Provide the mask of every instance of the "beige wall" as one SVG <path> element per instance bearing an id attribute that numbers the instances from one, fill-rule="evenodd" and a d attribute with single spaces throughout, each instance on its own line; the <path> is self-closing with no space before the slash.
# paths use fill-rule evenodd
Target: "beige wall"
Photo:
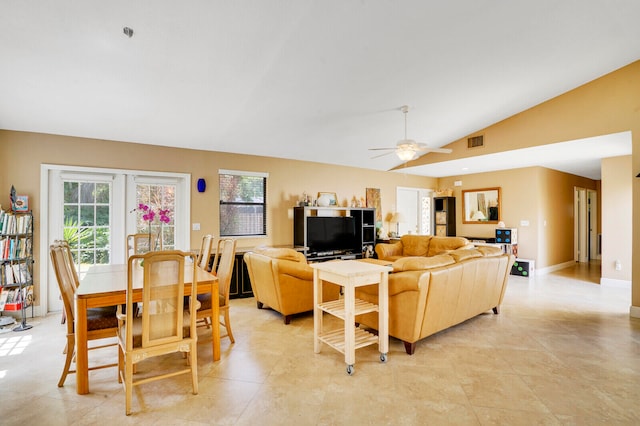
<path id="1" fill-rule="evenodd" d="M 192 231 L 191 236 L 191 246 L 196 248 L 202 235 L 209 232 L 219 236 L 219 199 L 217 175 L 219 169 L 268 172 L 268 207 L 267 238 L 257 239 L 239 239 L 239 248 L 251 247 L 261 244 L 292 244 L 293 236 L 291 216 L 293 206 L 305 191 L 315 196 L 319 191 L 336 192 L 340 201 L 344 204 L 354 196 L 364 197 L 367 187 L 380 188 L 383 214 L 389 213 L 396 204 L 396 186 L 436 188 L 436 179 L 409 175 L 396 172 L 381 172 L 356 168 L 333 166 L 316 163 L 215 152 L 199 151 L 139 144 L 107 141 L 42 134 L 0 130 L 0 157 L 5 164 L 0 170 L 0 182 L 4 182 L 7 204 L 9 188 L 12 183 L 21 194 L 29 195 L 31 207 L 34 212 L 35 232 L 34 253 L 39 266 L 40 192 L 40 167 L 42 163 L 81 166 L 190 173 L 192 177 L 191 212 L 191 222 L 201 223 L 201 231 Z M 208 183 L 205 193 L 198 193 L 195 189 L 195 181 L 202 176 Z M 36 298 L 39 294 L 39 273 L 35 268 Z"/>
<path id="2" fill-rule="evenodd" d="M 596 181 L 540 167 L 524 168 L 441 178 L 439 184 L 443 188 L 453 188 L 458 210 L 456 228 L 458 235 L 472 237 L 495 237 L 496 224 L 462 224 L 461 191 L 491 187 L 501 187 L 501 218 L 508 228 L 518 228 L 518 257 L 535 260 L 538 269 L 560 264 L 574 260 L 573 243 L 573 188 L 577 186 L 597 190 Z M 454 187 L 454 181 L 462 181 L 462 186 Z M 530 222 L 528 226 L 521 226 L 522 221 Z"/>
<path id="3" fill-rule="evenodd" d="M 631 277 L 632 253 L 629 249 L 632 245 L 632 236 L 629 230 L 633 224 L 631 191 L 635 174 L 632 171 L 632 160 L 631 156 L 607 158 L 602 161 L 602 233 L 603 237 L 602 246 L 602 278 L 604 283 L 608 280 L 618 280 L 631 281 Z M 617 259 L 623 267 L 620 271 L 615 271 L 615 263 Z"/>
<path id="4" fill-rule="evenodd" d="M 482 153 L 486 154 L 507 150 L 541 145 L 627 131 L 631 131 L 632 143 L 632 177 L 640 171 L 640 61 L 636 61 L 620 69 L 516 115 L 468 136 L 484 135 L 485 146 Z M 640 254 L 640 225 L 624 230 L 632 236 L 632 265 L 632 315 L 640 317 Z M 478 150 L 467 150 L 466 137 L 447 145 L 455 151 L 449 156 L 431 154 L 411 163 L 416 165 L 472 156 L 477 154 Z M 640 210 L 640 179 L 634 179 L 632 183 L 633 217 L 637 217 Z M 616 246 L 618 250 L 629 252 L 629 247 Z M 541 249 L 545 249 L 544 238 L 540 238 Z M 542 235 L 549 235 L 549 231 Z"/>
<path id="5" fill-rule="evenodd" d="M 453 187 L 451 179 L 436 180 L 407 175 L 294 161 L 221 153 L 187 150 L 28 133 L 0 131 L 0 181 L 1 187 L 8 187 L 12 182 L 22 192 L 31 196 L 33 210 L 39 211 L 39 163 L 66 164 L 191 173 L 194 180 L 202 176 L 210 183 L 205 194 L 192 193 L 192 222 L 201 222 L 201 233 L 192 232 L 192 240 L 198 239 L 203 232 L 217 232 L 217 197 L 216 176 L 218 168 L 270 172 L 270 184 L 269 205 L 268 241 L 246 240 L 242 245 L 251 246 L 257 243 L 286 244 L 291 242 L 290 208 L 302 192 L 336 191 L 341 199 L 350 199 L 353 195 L 362 196 L 366 187 L 381 187 L 384 215 L 395 205 L 395 186 L 438 188 Z M 631 171 L 633 175 L 640 171 L 640 60 L 627 66 L 476 133 L 484 135 L 486 145 L 482 154 L 626 131 L 631 131 L 633 150 Z M 517 224 L 523 219 L 531 221 L 528 229 L 520 231 L 521 249 L 520 255 L 535 258 L 540 266 L 555 264 L 571 257 L 568 252 L 569 239 L 555 237 L 573 227 L 567 194 L 574 189 L 573 177 L 539 168 L 458 177 L 469 187 L 500 186 L 504 188 L 502 213 L 508 225 Z M 450 156 L 431 154 L 413 163 L 420 164 L 477 155 L 477 151 L 466 150 L 466 137 L 448 145 L 455 150 Z M 640 256 L 633 256 L 632 307 L 640 317 Z M 473 236 L 489 236 L 493 231 L 487 225 L 472 225 L 461 227 L 458 233 Z M 633 212 L 640 212 L 640 179 L 632 179 Z M 632 253 L 640 253 L 640 226 L 625 231 L 632 233 Z M 576 186 L 591 187 L 588 182 Z M 520 189 L 529 186 L 531 193 Z M 558 192 L 559 181 L 563 186 Z"/>

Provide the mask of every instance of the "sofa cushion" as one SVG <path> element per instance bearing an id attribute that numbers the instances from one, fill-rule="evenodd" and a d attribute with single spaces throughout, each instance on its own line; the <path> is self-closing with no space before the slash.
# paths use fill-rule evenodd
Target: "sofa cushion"
<path id="1" fill-rule="evenodd" d="M 430 257 L 419 256 L 409 257 L 404 257 L 397 260 L 392 264 L 393 272 L 397 272 L 415 270 L 422 270 L 446 266 L 455 263 L 455 260 L 451 255 L 444 254 Z"/>
<path id="2" fill-rule="evenodd" d="M 483 257 L 482 253 L 476 249 L 459 249 L 449 252 L 448 254 L 455 259 L 456 262 L 460 262 L 464 260 L 481 257 Z"/>
<path id="3" fill-rule="evenodd" d="M 434 256 L 440 254 L 446 253 L 452 250 L 455 250 L 470 245 L 469 241 L 463 237 L 443 237 L 435 236 L 430 239 L 426 256 Z"/>
<path id="4" fill-rule="evenodd" d="M 289 260 L 297 262 L 302 262 L 306 263 L 306 259 L 303 254 L 293 249 L 287 248 L 279 248 L 263 246 L 255 248 L 255 252 L 272 258 L 277 259 Z"/>
<path id="5" fill-rule="evenodd" d="M 482 253 L 483 256 L 488 257 L 500 256 L 504 254 L 504 253 L 502 249 L 498 247 L 488 246 L 479 246 L 475 249 Z"/>
<path id="6" fill-rule="evenodd" d="M 421 235 L 404 235 L 401 237 L 401 241 L 403 248 L 402 256 L 427 256 L 428 251 L 429 247 L 429 242 L 433 237 Z"/>

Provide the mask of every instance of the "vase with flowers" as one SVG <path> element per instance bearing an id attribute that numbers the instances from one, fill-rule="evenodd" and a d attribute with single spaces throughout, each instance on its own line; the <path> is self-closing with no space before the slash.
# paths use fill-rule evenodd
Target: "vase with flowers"
<path id="1" fill-rule="evenodd" d="M 148 243 L 149 250 L 152 250 L 159 246 L 161 247 L 162 240 L 163 224 L 167 223 L 168 224 L 171 220 L 169 216 L 170 210 L 168 209 L 158 209 L 157 213 L 148 205 L 140 203 L 137 210 L 142 211 L 142 217 L 143 221 L 148 222 L 149 245 Z M 157 214 L 160 224 L 160 231 L 156 240 L 157 241 L 152 241 L 152 226 Z"/>

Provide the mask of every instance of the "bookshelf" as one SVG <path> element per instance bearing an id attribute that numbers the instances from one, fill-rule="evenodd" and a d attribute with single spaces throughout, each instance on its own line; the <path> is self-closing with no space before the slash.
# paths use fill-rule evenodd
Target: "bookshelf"
<path id="1" fill-rule="evenodd" d="M 434 227 L 436 236 L 456 236 L 455 201 L 455 197 L 447 196 L 443 197 L 434 197 L 435 210 Z"/>
<path id="2" fill-rule="evenodd" d="M 0 312 L 12 312 L 21 311 L 21 323 L 12 329 L 16 331 L 29 330 L 32 326 L 26 323 L 26 308 L 31 305 L 33 314 L 33 218 L 32 212 L 4 212 L 0 208 Z"/>

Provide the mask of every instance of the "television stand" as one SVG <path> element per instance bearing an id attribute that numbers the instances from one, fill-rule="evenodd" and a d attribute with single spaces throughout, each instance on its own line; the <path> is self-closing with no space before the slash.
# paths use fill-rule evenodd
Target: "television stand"
<path id="1" fill-rule="evenodd" d="M 302 207 L 294 207 L 293 225 L 294 229 L 294 246 L 305 248 L 303 252 L 309 262 L 319 262 L 338 259 L 350 260 L 363 258 L 363 253 L 374 250 L 376 242 L 376 230 L 375 226 L 376 214 L 376 208 L 346 207 L 327 207 L 306 206 Z M 341 233 L 347 229 L 352 229 L 345 237 Z M 340 218 L 348 220 L 349 226 L 345 225 L 346 221 L 341 223 Z"/>
<path id="2" fill-rule="evenodd" d="M 337 251 L 326 251 L 311 253 L 307 253 L 307 258 L 308 262 L 322 262 L 332 260 L 351 260 L 360 259 L 363 257 L 361 253 L 354 253 L 347 251 Z"/>

